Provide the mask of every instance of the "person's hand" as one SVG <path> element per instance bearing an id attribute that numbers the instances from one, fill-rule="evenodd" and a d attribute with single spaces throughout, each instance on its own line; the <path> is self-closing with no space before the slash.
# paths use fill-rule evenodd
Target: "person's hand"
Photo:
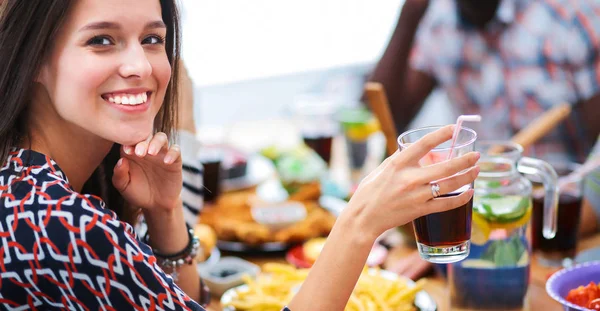
<path id="1" fill-rule="evenodd" d="M 388 158 L 376 169 L 363 180 L 350 201 L 347 209 L 352 217 L 357 217 L 362 231 L 376 237 L 388 229 L 402 225 L 417 218 L 425 215 L 449 210 L 465 204 L 472 198 L 473 193 L 472 189 L 455 196 L 433 198 L 430 182 L 439 183 L 441 195 L 449 193 L 458 189 L 464 185 L 472 183 L 476 178 L 479 172 L 479 168 L 474 166 L 479 158 L 479 153 L 472 152 L 457 158 L 427 166 L 420 167 L 419 160 L 434 148 L 452 137 L 454 126 L 448 126 L 427 135 L 403 151 L 398 151 Z"/>
<path id="2" fill-rule="evenodd" d="M 167 135 L 161 132 L 156 134 L 148 139 L 133 146 L 122 146 L 121 151 L 121 157 L 114 169 L 114 174 L 112 180 L 114 186 L 123 196 L 128 203 L 148 210 L 157 209 L 169 210 L 177 207 L 182 187 L 182 161 L 179 147 L 175 145 L 169 146 Z"/>
<path id="3" fill-rule="evenodd" d="M 433 264 L 421 258 L 421 257 L 417 250 L 414 250 L 412 253 L 397 260 L 386 266 L 386 270 L 390 271 L 409 278 L 413 280 L 417 280 L 422 277 L 429 272 L 433 268 Z"/>

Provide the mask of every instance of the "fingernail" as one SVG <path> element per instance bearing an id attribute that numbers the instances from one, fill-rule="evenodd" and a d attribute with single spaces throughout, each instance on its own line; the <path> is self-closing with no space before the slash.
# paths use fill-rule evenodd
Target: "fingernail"
<path id="1" fill-rule="evenodd" d="M 135 151 L 136 155 L 141 157 L 142 155 L 143 157 L 144 149 L 143 145 L 137 145 Z"/>
<path id="2" fill-rule="evenodd" d="M 154 146 L 150 146 L 148 150 L 148 153 L 152 155 L 156 155 L 157 154 L 156 147 Z"/>
<path id="3" fill-rule="evenodd" d="M 131 148 L 132 150 L 131 146 L 124 146 L 123 149 L 125 153 L 125 154 L 130 155 L 131 155 L 131 150 L 132 152 Z"/>
<path id="4" fill-rule="evenodd" d="M 116 165 L 118 167 L 120 167 L 122 165 L 123 159 L 121 159 L 123 158 L 119 159 Z"/>
<path id="5" fill-rule="evenodd" d="M 170 164 L 172 160 L 172 157 L 169 155 L 167 155 L 164 159 L 164 163 L 166 164 Z"/>
<path id="6" fill-rule="evenodd" d="M 481 157 L 481 156 L 480 152 L 476 152 L 476 155 L 475 156 L 478 161 Z"/>

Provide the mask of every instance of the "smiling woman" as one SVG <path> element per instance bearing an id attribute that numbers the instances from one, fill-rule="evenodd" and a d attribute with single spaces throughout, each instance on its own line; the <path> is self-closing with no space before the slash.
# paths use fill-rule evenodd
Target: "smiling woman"
<path id="1" fill-rule="evenodd" d="M 4 264 L 0 278 L 0 309 L 13 308 L 91 308 L 110 306 L 116 310 L 153 308 L 180 309 L 202 309 L 192 299 L 200 299 L 200 281 L 192 259 L 198 251 L 198 242 L 186 227 L 180 195 L 182 191 L 182 160 L 178 146 L 170 144 L 175 124 L 179 31 L 177 10 L 173 0 L 150 1 L 144 0 L 30 0 L 25 4 L 19 0 L 2 1 L 0 21 L 0 91 L 0 163 L 0 229 L 3 246 L 0 251 Z M 133 230 L 140 208 L 148 227 L 144 244 Z M 172 279 L 164 271 L 180 278 Z"/>

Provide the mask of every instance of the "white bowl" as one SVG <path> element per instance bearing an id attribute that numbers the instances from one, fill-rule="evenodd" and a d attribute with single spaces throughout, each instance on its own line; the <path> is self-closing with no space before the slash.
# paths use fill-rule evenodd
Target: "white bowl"
<path id="1" fill-rule="evenodd" d="M 221 296 L 225 291 L 244 283 L 242 277 L 244 275 L 248 275 L 255 278 L 260 270 L 258 266 L 240 258 L 234 257 L 224 257 L 213 265 L 200 268 L 200 275 L 209 288 L 211 293 L 217 296 Z"/>

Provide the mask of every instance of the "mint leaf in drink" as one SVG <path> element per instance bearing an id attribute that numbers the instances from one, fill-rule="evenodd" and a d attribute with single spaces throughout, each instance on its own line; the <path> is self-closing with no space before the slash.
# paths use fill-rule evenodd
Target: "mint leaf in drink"
<path id="1" fill-rule="evenodd" d="M 500 181 L 491 181 L 487 183 L 487 187 L 493 189 L 502 187 L 502 185 Z"/>
<path id="2" fill-rule="evenodd" d="M 497 267 L 502 267 L 515 266 L 520 256 L 518 256 L 517 251 L 512 245 L 509 241 L 498 241 L 503 243 L 500 243 L 496 250 L 494 257 L 494 261 Z"/>
<path id="3" fill-rule="evenodd" d="M 498 199 L 503 197 L 503 195 L 496 193 L 489 193 L 489 194 L 482 196 L 482 198 L 491 199 Z"/>

